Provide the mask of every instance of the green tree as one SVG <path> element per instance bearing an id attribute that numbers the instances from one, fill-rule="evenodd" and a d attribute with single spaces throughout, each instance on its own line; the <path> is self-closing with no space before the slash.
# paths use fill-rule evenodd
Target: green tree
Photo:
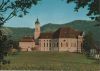
<path id="1" fill-rule="evenodd" d="M 75 3 L 76 5 L 75 9 L 74 7 L 75 11 L 79 12 L 77 11 L 81 8 L 83 8 L 88 7 L 88 11 L 87 16 L 88 16 L 92 19 L 94 19 L 100 22 L 100 0 L 67 0 L 67 3 Z"/>
<path id="2" fill-rule="evenodd" d="M 90 53 L 90 49 L 95 47 L 94 39 L 93 36 L 92 32 L 88 32 L 85 36 L 84 38 L 84 42 L 83 47 L 87 55 L 91 54 Z"/>
<path id="3" fill-rule="evenodd" d="M 28 11 L 32 6 L 37 5 L 40 0 L 0 0 L 0 61 L 1 63 L 4 59 L 4 56 L 7 54 L 6 50 L 7 52 L 7 48 L 11 47 L 7 45 L 10 43 L 7 43 L 8 39 L 7 41 L 7 36 L 3 34 L 1 26 L 2 27 L 3 26 L 5 22 L 12 18 L 17 16 L 18 17 L 23 17 L 24 15 L 28 15 L 26 14 L 30 12 Z"/>
<path id="4" fill-rule="evenodd" d="M 39 0 L 0 0 L 0 27 L 2 25 L 8 20 L 14 17 L 15 16 L 21 17 L 27 14 L 29 9 L 33 6 L 37 4 L 39 2 L 37 1 L 41 1 Z M 7 13 L 7 14 L 6 15 L 6 13 Z"/>
<path id="5" fill-rule="evenodd" d="M 2 34 L 2 31 L 0 31 L 0 61 L 1 63 L 4 58 L 5 53 L 6 54 L 4 51 L 5 47 L 5 44 L 4 44 L 6 40 L 7 40 L 5 35 Z"/>

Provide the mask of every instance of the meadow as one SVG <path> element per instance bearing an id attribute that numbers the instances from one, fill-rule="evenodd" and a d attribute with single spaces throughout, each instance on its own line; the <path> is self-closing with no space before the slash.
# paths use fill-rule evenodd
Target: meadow
<path id="1" fill-rule="evenodd" d="M 100 71 L 100 64 L 96 64 L 96 60 L 91 59 L 87 58 L 84 54 L 73 53 L 65 52 L 18 52 L 20 53 L 16 53 L 15 55 L 9 55 L 5 58 L 8 60 L 10 60 L 10 64 L 1 65 L 1 70 L 58 70 L 73 71 Z"/>

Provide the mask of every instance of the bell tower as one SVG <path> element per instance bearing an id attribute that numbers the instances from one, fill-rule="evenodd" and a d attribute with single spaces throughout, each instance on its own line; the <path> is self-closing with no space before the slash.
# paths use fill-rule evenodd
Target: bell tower
<path id="1" fill-rule="evenodd" d="M 35 40 L 39 38 L 40 34 L 40 23 L 38 19 L 38 17 L 35 23 L 35 27 L 34 38 Z"/>

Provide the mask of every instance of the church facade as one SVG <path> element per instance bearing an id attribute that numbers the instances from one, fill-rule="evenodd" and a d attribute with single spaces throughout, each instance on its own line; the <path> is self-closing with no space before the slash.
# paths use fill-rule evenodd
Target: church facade
<path id="1" fill-rule="evenodd" d="M 61 51 L 76 52 L 81 52 L 82 51 L 83 41 L 83 32 L 81 32 L 75 29 L 68 27 L 62 27 L 57 30 L 58 31 L 52 32 L 41 33 L 40 24 L 38 18 L 37 21 L 35 23 L 35 27 L 34 38 L 32 38 L 33 42 L 32 40 L 33 44 L 29 44 L 26 48 L 25 46 L 27 45 L 23 46 L 23 49 L 25 47 L 27 50 L 29 45 L 31 49 L 33 45 L 34 46 L 39 46 L 35 48 L 38 48 L 38 51 L 57 51 L 61 52 Z M 24 43 L 22 42 L 21 44 L 19 44 L 21 47 L 22 49 L 22 43 L 24 44 L 25 42 Z M 31 42 L 26 42 L 29 43 Z"/>
<path id="2" fill-rule="evenodd" d="M 33 37 L 26 36 L 22 38 L 19 42 L 19 46 L 21 51 L 32 51 L 32 48 L 36 47 L 35 46 L 35 42 Z"/>
<path id="3" fill-rule="evenodd" d="M 81 52 L 82 48 L 83 40 L 83 34 L 82 36 L 83 33 L 79 31 L 73 29 L 69 27 L 61 27 L 63 28 L 59 28 L 56 32 L 52 33 L 41 33 L 40 37 L 39 38 L 40 51 L 61 51 L 76 52 Z"/>

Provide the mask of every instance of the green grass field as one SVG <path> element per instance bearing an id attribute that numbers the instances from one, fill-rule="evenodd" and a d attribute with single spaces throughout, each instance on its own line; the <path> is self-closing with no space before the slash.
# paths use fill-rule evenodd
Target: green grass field
<path id="1" fill-rule="evenodd" d="M 6 70 L 60 70 L 75 71 L 100 71 L 100 65 L 95 63 L 95 60 L 88 59 L 85 55 L 81 54 L 74 53 L 62 52 L 21 52 L 19 53 L 15 54 L 17 55 L 11 55 L 6 58 L 7 59 L 11 61 L 11 63 L 9 64 L 3 65 L 2 64 L 1 69 Z"/>

